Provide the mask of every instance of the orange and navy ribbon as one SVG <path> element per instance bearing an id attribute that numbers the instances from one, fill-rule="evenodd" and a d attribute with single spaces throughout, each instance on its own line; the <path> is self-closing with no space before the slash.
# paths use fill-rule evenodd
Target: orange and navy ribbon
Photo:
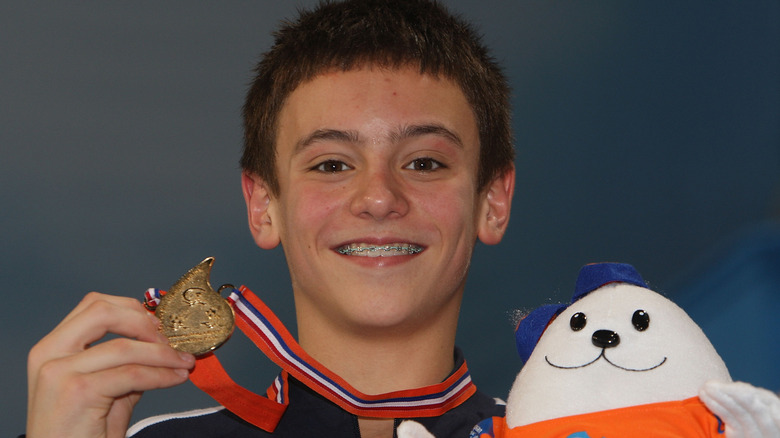
<path id="1" fill-rule="evenodd" d="M 407 418 L 439 416 L 462 403 L 477 391 L 465 362 L 444 381 L 438 384 L 416 389 L 373 395 L 362 393 L 307 354 L 272 311 L 246 287 L 242 286 L 239 290 L 234 289 L 228 298 L 235 311 L 237 326 L 275 363 L 284 370 L 270 387 L 266 397 L 261 397 L 239 386 L 229 377 L 212 353 L 199 358 L 190 377 L 191 381 L 228 409 L 245 420 L 267 431 L 273 431 L 287 405 L 287 378 L 291 376 L 348 412 L 358 416 L 388 418 Z M 147 291 L 147 303 L 154 300 L 155 290 Z"/>

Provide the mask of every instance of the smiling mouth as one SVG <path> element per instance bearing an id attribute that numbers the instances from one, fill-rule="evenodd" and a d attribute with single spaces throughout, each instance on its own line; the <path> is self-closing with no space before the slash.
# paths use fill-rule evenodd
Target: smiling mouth
<path id="1" fill-rule="evenodd" d="M 396 243 L 384 245 L 365 244 L 355 243 L 339 247 L 336 251 L 342 255 L 370 257 L 386 257 L 408 255 L 416 254 L 422 252 L 423 248 L 414 244 L 400 243 Z"/>
<path id="2" fill-rule="evenodd" d="M 563 369 L 572 369 L 583 368 L 588 366 L 594 363 L 603 358 L 606 362 L 614 367 L 627 371 L 636 372 L 641 372 L 650 371 L 657 368 L 661 366 L 666 362 L 667 358 L 665 356 L 658 364 L 645 368 L 628 368 L 617 364 L 608 359 L 605 353 L 605 349 L 602 349 L 601 354 L 593 360 L 587 363 L 581 365 L 569 366 L 564 366 L 555 364 L 551 362 L 547 356 L 545 356 L 545 361 L 550 365 L 556 368 Z"/>

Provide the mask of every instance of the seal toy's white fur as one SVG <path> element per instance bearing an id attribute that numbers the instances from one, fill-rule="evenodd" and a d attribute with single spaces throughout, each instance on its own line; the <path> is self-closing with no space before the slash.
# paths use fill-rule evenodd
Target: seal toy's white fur
<path id="1" fill-rule="evenodd" d="M 727 368 L 700 328 L 675 303 L 648 289 L 623 283 L 611 283 L 590 293 L 573 304 L 555 318 L 545 331 L 514 383 L 507 402 L 506 425 L 513 427 L 559 417 L 636 405 L 683 399 L 695 396 L 708 380 L 731 381 Z M 594 344 L 592 338 L 598 330 L 614 333 L 620 341 L 613 347 L 605 348 Z M 631 323 L 637 310 L 648 316 L 649 325 L 640 331 Z M 571 318 L 577 314 L 584 315 L 585 326 L 575 331 L 571 327 Z"/>

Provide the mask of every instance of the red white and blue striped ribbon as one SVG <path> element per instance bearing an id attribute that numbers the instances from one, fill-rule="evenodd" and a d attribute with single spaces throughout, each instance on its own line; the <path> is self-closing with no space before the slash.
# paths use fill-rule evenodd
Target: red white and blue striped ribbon
<path id="1" fill-rule="evenodd" d="M 150 288 L 145 291 L 144 296 L 144 303 L 147 309 L 152 311 L 159 305 L 162 295 L 165 293 L 159 289 L 154 288 Z"/>
<path id="2" fill-rule="evenodd" d="M 438 384 L 420 388 L 375 395 L 365 394 L 357 390 L 306 353 L 272 311 L 246 287 L 242 286 L 239 290 L 234 289 L 227 300 L 234 306 L 237 326 L 274 362 L 284 370 L 267 391 L 267 398 L 258 396 L 239 386 L 229 378 L 214 354 L 209 354 L 198 359 L 196 366 L 190 377 L 191 381 L 237 415 L 265 430 L 272 431 L 278 422 L 288 402 L 287 393 L 287 378 L 291 376 L 346 411 L 358 416 L 388 418 L 413 418 L 438 416 L 461 404 L 476 391 L 465 362 L 444 381 Z M 154 299 L 155 292 L 148 292 L 148 298 Z M 261 404 L 266 409 L 259 409 Z"/>

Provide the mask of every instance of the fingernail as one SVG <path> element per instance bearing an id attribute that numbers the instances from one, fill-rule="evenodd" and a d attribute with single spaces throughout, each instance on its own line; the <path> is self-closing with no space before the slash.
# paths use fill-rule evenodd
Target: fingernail
<path id="1" fill-rule="evenodd" d="M 179 352 L 179 355 L 182 360 L 183 361 L 189 364 L 194 363 L 195 359 L 193 355 L 189 353 L 183 352 Z"/>
<path id="2" fill-rule="evenodd" d="M 185 378 L 189 376 L 189 371 L 185 369 L 174 369 L 174 372 L 181 377 Z"/>

